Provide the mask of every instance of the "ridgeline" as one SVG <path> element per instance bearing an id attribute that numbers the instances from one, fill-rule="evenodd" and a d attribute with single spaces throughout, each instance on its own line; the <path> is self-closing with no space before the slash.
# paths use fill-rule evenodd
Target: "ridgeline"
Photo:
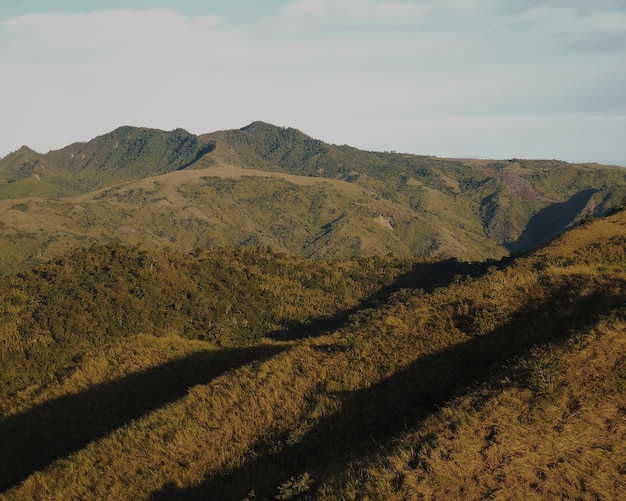
<path id="1" fill-rule="evenodd" d="M 624 490 L 626 453 L 626 183 L 623 169 L 546 161 L 467 161 L 363 151 L 316 141 L 298 131 L 257 122 L 243 129 L 195 136 L 181 130 L 168 132 L 129 128 L 43 155 L 24 148 L 0 161 L 0 462 L 0 499 L 256 500 L 273 499 L 619 499 Z"/>
<path id="2" fill-rule="evenodd" d="M 79 143 L 41 155 L 25 147 L 0 160 L 0 274 L 29 269 L 70 250 L 96 243 L 119 243 L 153 249 L 173 248 L 184 251 L 217 246 L 270 246 L 278 251 L 315 259 L 335 259 L 390 254 L 403 257 L 427 256 L 474 261 L 495 259 L 532 249 L 574 226 L 584 217 L 600 217 L 619 207 L 626 196 L 626 171 L 622 168 L 585 164 L 577 165 L 551 160 L 455 160 L 406 154 L 371 152 L 324 143 L 295 130 L 256 122 L 244 128 L 196 136 L 180 129 L 171 132 L 123 127 L 85 143 Z"/>
<path id="3" fill-rule="evenodd" d="M 379 257 L 327 263 L 279 254 L 265 248 L 206 250 L 184 255 L 173 251 L 153 252 L 113 245 L 82 249 L 30 271 L 2 278 L 2 400 L 0 481 L 4 499 L 78 498 L 85 499 L 366 499 L 525 497 L 618 498 L 623 486 L 625 385 L 626 212 L 619 212 L 568 231 L 555 241 L 521 258 L 477 264 Z"/>

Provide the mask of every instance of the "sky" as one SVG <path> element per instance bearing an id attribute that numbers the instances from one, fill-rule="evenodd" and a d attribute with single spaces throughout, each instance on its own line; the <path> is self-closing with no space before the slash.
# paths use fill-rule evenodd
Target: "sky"
<path id="1" fill-rule="evenodd" d="M 545 158 L 626 166 L 626 1 L 622 0 L 277 0 L 19 0 L 0 0 L 0 158 L 26 144 L 41 153 L 79 141 L 86 141 L 126 124 L 168 130 L 182 128 L 196 134 L 238 128 L 257 120 L 299 129 L 310 136 L 334 144 L 348 144 L 362 149 L 467 158 Z"/>

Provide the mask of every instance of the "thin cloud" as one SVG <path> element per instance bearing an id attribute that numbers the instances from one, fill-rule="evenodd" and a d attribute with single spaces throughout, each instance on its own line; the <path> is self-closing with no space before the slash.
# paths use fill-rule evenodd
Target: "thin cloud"
<path id="1" fill-rule="evenodd" d="M 195 19 L 191 19 L 168 10 L 156 10 L 139 12 L 127 10 L 114 10 L 85 14 L 43 14 L 22 16 L 3 22 L 3 29 L 12 31 L 18 35 L 17 41 L 22 44 L 20 48 L 23 57 L 53 54 L 58 55 L 75 53 L 77 48 L 85 52 L 89 51 L 90 57 L 99 56 L 92 51 L 151 51 L 187 49 L 193 49 L 199 33 L 206 34 L 216 30 L 221 21 L 219 16 L 211 15 Z M 14 48 L 10 43 L 3 52 Z"/>
<path id="2" fill-rule="evenodd" d="M 584 11 L 577 9 L 571 5 L 562 5 L 558 6 L 544 5 L 538 5 L 522 13 L 518 19 L 521 23 L 538 24 L 556 33 L 571 33 L 580 31 L 606 33 L 626 31 L 626 13 L 618 11 L 606 11 L 594 12 Z"/>
<path id="3" fill-rule="evenodd" d="M 621 15 L 610 21 L 607 16 L 626 10 L 591 9 L 578 2 L 524 2 L 525 8 L 491 0 L 410 2 L 299 0 L 264 9 L 263 16 L 241 16 L 241 1 L 234 15 L 223 9 L 194 17 L 167 9 L 140 11 L 122 9 L 81 14 L 39 14 L 16 17 L 0 24 L 0 72 L 4 81 L 0 105 L 12 122 L 0 145 L 0 155 L 25 143 L 40 149 L 60 147 L 75 140 L 85 140 L 124 124 L 172 129 L 179 126 L 197 133 L 228 127 L 239 127 L 258 119 L 299 128 L 321 139 L 373 149 L 392 149 L 449 156 L 459 152 L 532 151 L 533 139 L 541 153 L 535 130 L 552 131 L 554 145 L 561 145 L 563 159 L 584 148 L 585 136 L 602 146 L 604 161 L 626 163 L 625 147 L 615 143 L 613 134 L 596 135 L 582 125 L 585 119 L 597 129 L 602 120 L 626 134 L 626 126 L 617 118 L 625 115 L 626 70 Z M 582 124 L 579 129 L 555 126 L 559 120 Z M 599 53 L 601 44 L 612 49 Z M 471 149 L 467 138 L 477 143 Z"/>
<path id="4" fill-rule="evenodd" d="M 409 17 L 414 19 L 425 11 L 419 4 L 403 2 L 386 2 L 370 0 L 297 0 L 286 5 L 282 10 L 283 15 L 296 17 L 309 16 L 326 20 L 332 17 L 338 17 L 355 21 L 373 20 L 402 19 Z"/>

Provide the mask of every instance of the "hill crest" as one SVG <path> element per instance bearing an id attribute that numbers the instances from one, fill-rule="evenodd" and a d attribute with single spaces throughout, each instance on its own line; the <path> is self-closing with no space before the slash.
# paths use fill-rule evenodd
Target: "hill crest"
<path id="1" fill-rule="evenodd" d="M 198 136 L 181 129 L 171 131 L 125 126 L 96 138 L 41 155 L 25 147 L 0 160 L 0 271 L 31 264 L 77 245 L 105 241 L 140 243 L 156 248 L 171 246 L 190 251 L 196 246 L 266 244 L 283 251 L 315 258 L 356 256 L 391 252 L 400 256 L 426 255 L 474 260 L 494 258 L 531 249 L 570 228 L 587 215 L 600 216 L 616 208 L 626 196 L 626 170 L 545 160 L 475 161 L 362 150 L 329 144 L 311 137 L 298 130 L 257 121 L 239 129 L 214 132 Z M 165 191 L 172 173 L 201 170 L 203 175 L 187 176 L 190 184 L 180 182 Z M 304 178 L 320 181 L 304 184 Z"/>
<path id="2" fill-rule="evenodd" d="M 0 498 L 11 500 L 78 497 L 86 499 L 242 499 L 253 496 L 262 499 L 375 499 L 524 497 L 619 498 L 623 472 L 626 299 L 626 211 L 581 225 L 530 254 L 501 262 L 471 263 L 379 257 L 319 262 L 275 252 L 266 248 L 220 248 L 185 254 L 115 245 L 85 247 L 26 272 L 0 278 L 1 407 Z"/>

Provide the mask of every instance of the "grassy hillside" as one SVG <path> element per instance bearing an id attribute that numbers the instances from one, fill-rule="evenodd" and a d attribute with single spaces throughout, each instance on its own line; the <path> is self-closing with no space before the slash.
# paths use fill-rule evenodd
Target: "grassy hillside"
<path id="1" fill-rule="evenodd" d="M 396 202 L 420 215 L 436 213 L 438 225 L 453 229 L 454 233 L 467 230 L 502 245 L 510 252 L 525 251 L 554 237 L 570 226 L 583 213 L 602 214 L 619 205 L 625 195 L 625 170 L 618 168 L 605 168 L 595 165 L 577 165 L 556 161 L 512 159 L 505 161 L 454 160 L 415 155 L 361 151 L 352 147 L 331 145 L 309 137 L 296 129 L 277 127 L 261 122 L 255 122 L 239 130 L 224 131 L 203 136 L 205 141 L 212 141 L 217 147 L 208 157 L 228 159 L 237 165 L 301 175 L 341 179 L 362 185 L 378 198 Z M 542 212 L 558 205 L 559 218 L 551 218 L 543 226 L 537 222 L 546 219 Z M 391 215 L 392 226 L 405 227 L 407 218 L 406 214 Z M 413 212 L 408 220 L 417 217 Z"/>
<path id="2" fill-rule="evenodd" d="M 319 259 L 379 255 L 454 257 L 469 261 L 497 258 L 530 249 L 570 228 L 587 215 L 601 216 L 619 206 L 626 195 L 626 173 L 624 169 L 550 161 L 509 160 L 505 161 L 454 160 L 414 155 L 362 151 L 348 146 L 334 146 L 309 137 L 299 131 L 257 122 L 241 129 L 195 136 L 181 129 L 169 132 L 125 126 L 85 143 L 77 143 L 42 155 L 25 147 L 0 160 L 0 274 L 24 270 L 83 245 L 112 242 L 161 249 L 171 247 L 188 252 L 198 247 L 264 245 L 292 254 Z"/>
<path id="3" fill-rule="evenodd" d="M 426 251 L 433 244 L 434 234 L 425 223 L 413 225 L 415 233 L 411 242 L 405 242 L 402 233 L 386 227 L 384 214 L 402 209 L 396 205 L 375 201 L 359 187 L 349 183 L 279 175 L 269 176 L 260 171 L 232 170 L 228 168 L 207 168 L 198 170 L 176 172 L 80 196 L 55 200 L 33 199 L 0 201 L 0 270 L 4 272 L 32 267 L 43 259 L 49 259 L 74 247 L 102 241 L 136 244 L 155 249 L 170 247 L 190 251 L 198 247 L 264 245 L 293 254 L 322 259 L 385 254 L 389 252 L 408 256 L 421 247 Z"/>
<path id="4" fill-rule="evenodd" d="M 122 127 L 85 143 L 75 143 L 60 150 L 39 154 L 25 147 L 5 157 L 0 163 L 0 199 L 33 196 L 46 196 L 51 198 L 96 190 L 100 188 L 186 168 L 213 149 L 213 144 L 203 142 L 197 137 L 180 128 L 170 132 L 145 128 Z M 39 185 L 42 180 L 44 188 Z"/>
<path id="5" fill-rule="evenodd" d="M 368 301 L 375 302 L 378 295 L 416 274 L 417 262 L 387 257 L 372 258 L 341 262 L 317 262 L 275 253 L 268 248 L 218 248 L 182 255 L 172 251 L 152 252 L 110 244 L 80 249 L 28 272 L 0 280 L 0 294 L 3 298 L 0 314 L 0 354 L 5 365 L 1 375 L 0 395 L 7 399 L 33 385 L 40 385 L 64 376 L 84 354 L 96 350 L 111 340 L 139 334 L 161 337 L 173 335 L 191 340 L 204 340 L 215 346 L 246 346 L 266 336 L 285 339 L 315 334 L 322 325 L 339 322 L 354 308 Z"/>
<path id="6" fill-rule="evenodd" d="M 13 388 L 2 400 L 0 476 L 4 499 L 423 499 L 546 498 L 617 499 L 623 490 L 626 452 L 624 344 L 626 328 L 626 212 L 580 226 L 527 256 L 485 264 L 400 260 L 389 257 L 328 264 L 277 254 L 266 249 L 201 251 L 190 255 L 106 246 L 83 250 L 26 273 L 4 277 L 3 346 L 3 374 L 11 374 Z M 224 338 L 224 348 L 201 335 L 221 308 L 228 314 L 211 322 L 245 327 Z M 30 332 L 51 316 L 51 311 L 66 319 L 58 330 Z M 19 373 L 54 375 L 19 383 Z M 49 355 L 58 352 L 73 354 L 61 360 Z M 143 308 L 123 310 L 137 300 Z"/>

